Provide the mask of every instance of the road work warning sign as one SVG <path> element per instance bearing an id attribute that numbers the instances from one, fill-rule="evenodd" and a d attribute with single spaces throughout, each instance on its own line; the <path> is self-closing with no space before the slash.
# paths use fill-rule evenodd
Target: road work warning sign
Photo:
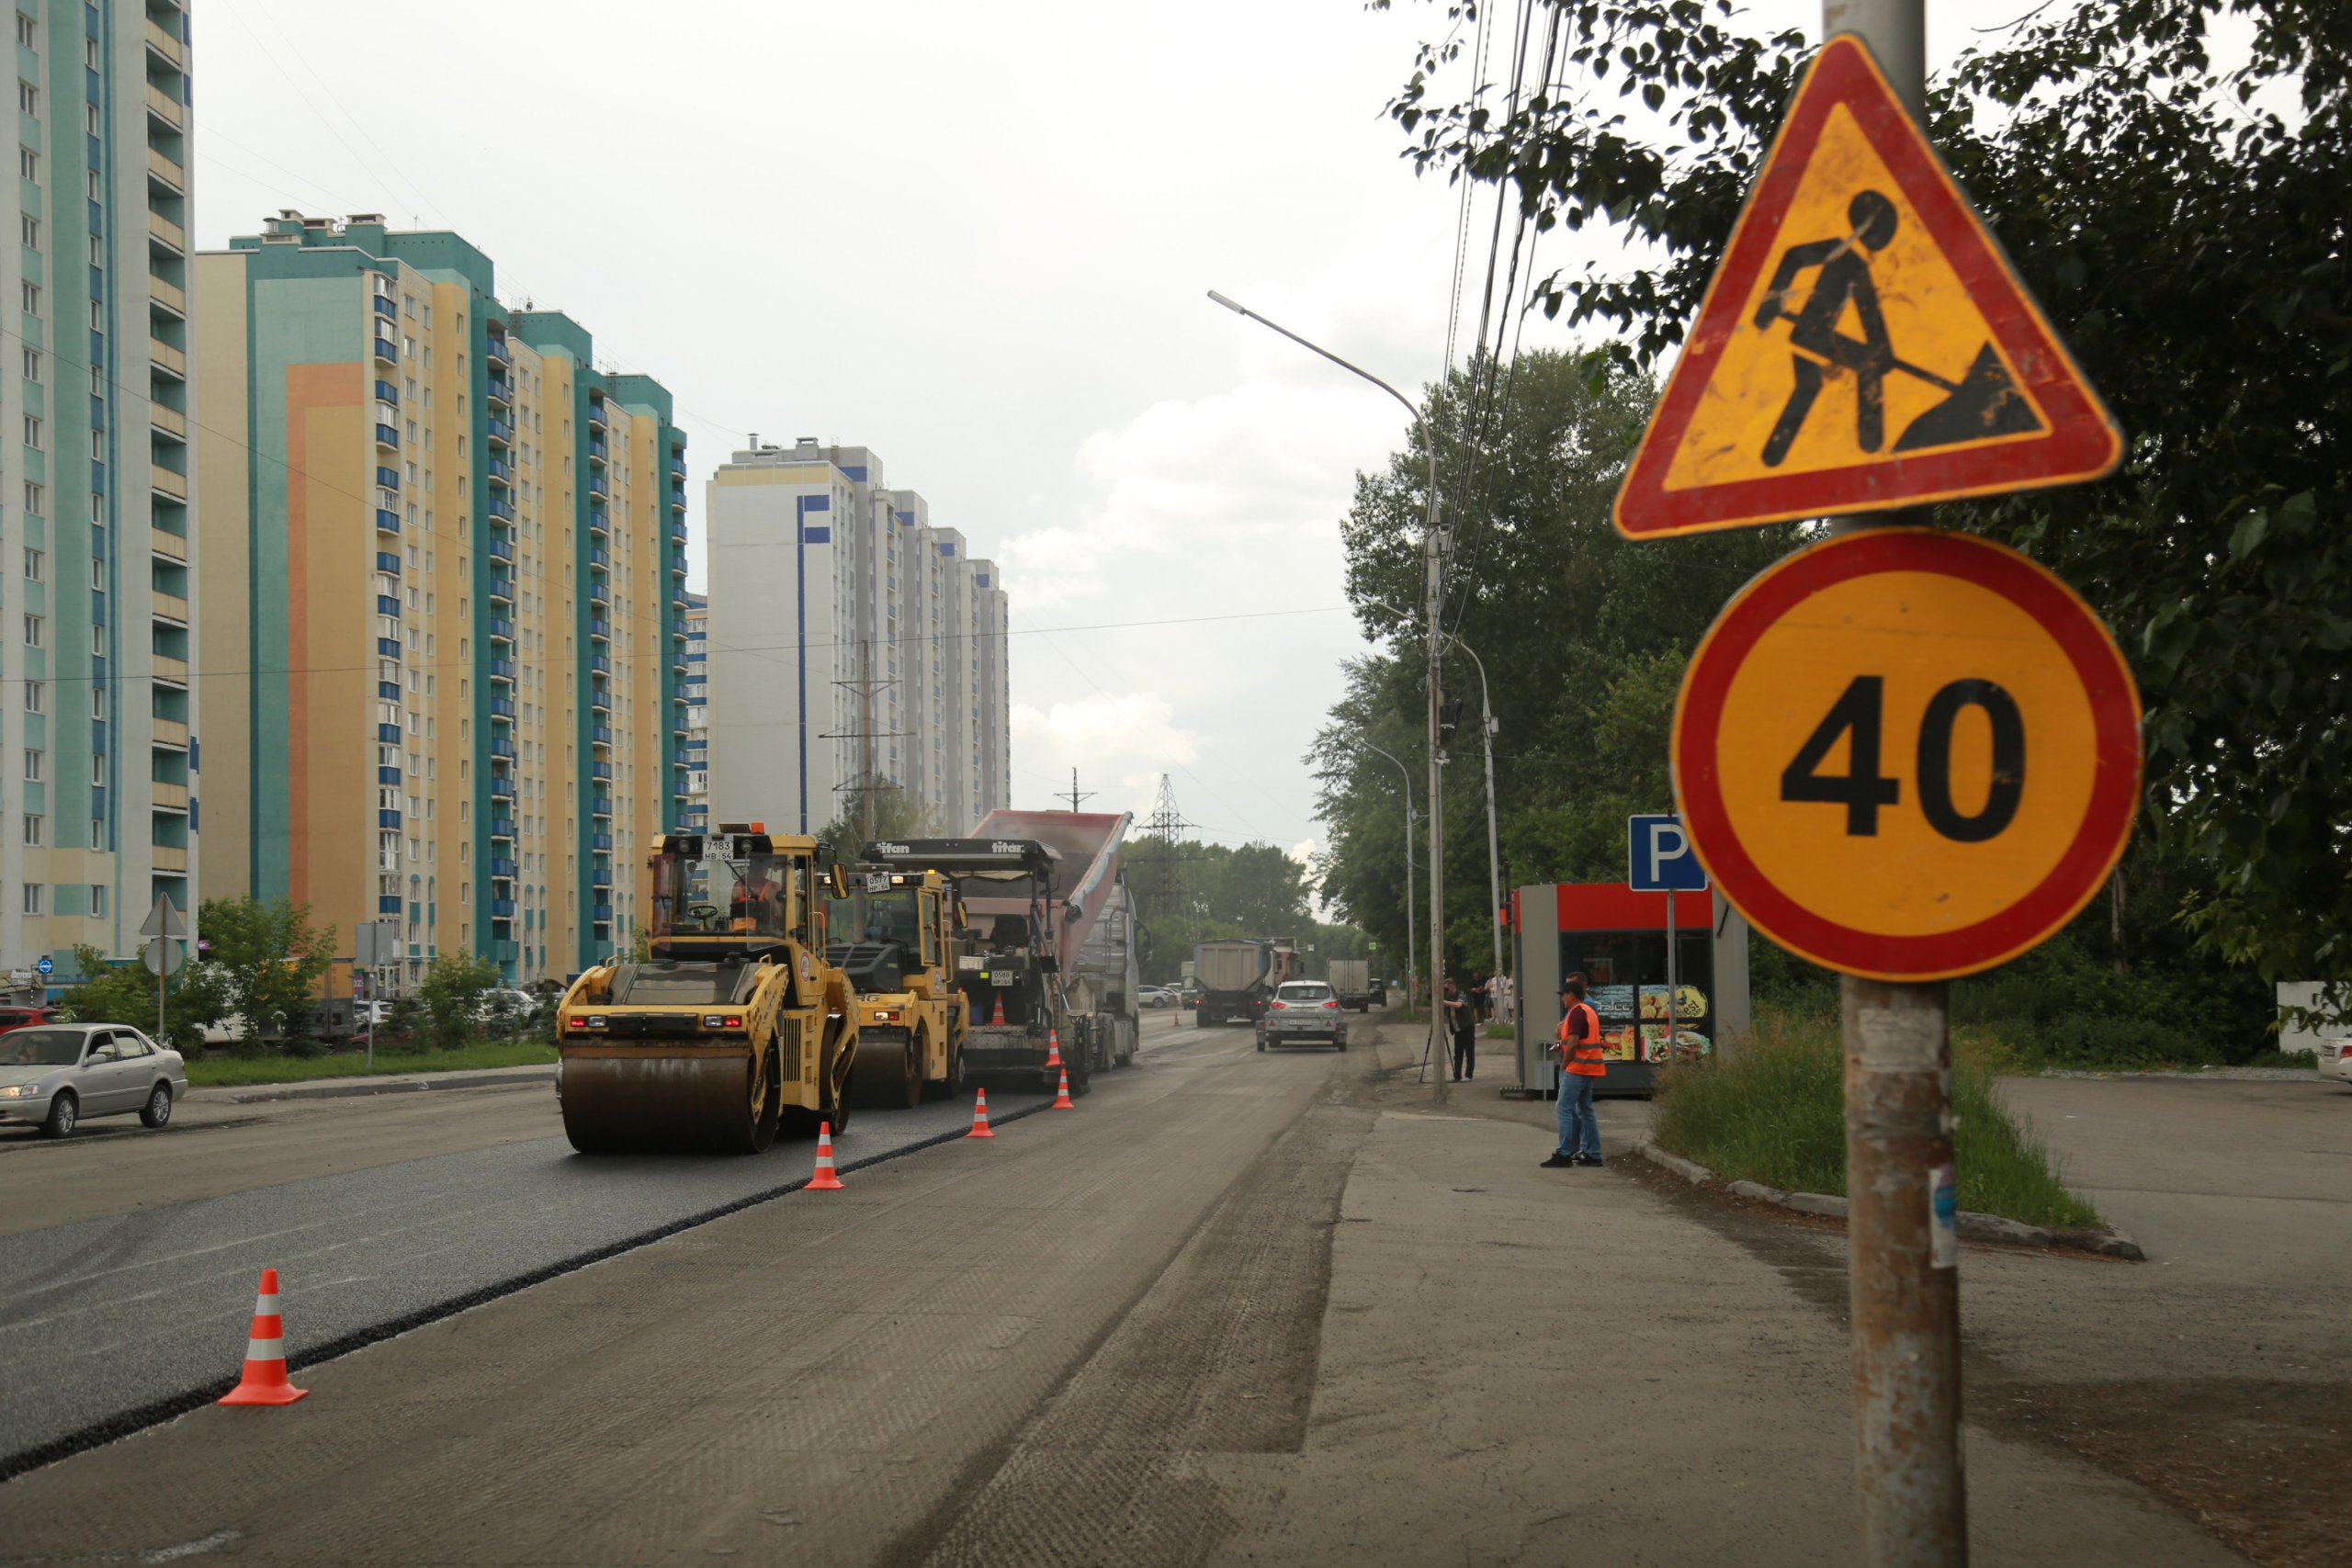
<path id="1" fill-rule="evenodd" d="M 1628 536 L 1668 535 L 1900 506 L 2095 479 L 2113 469 L 2122 452 L 2120 431 L 1859 39 L 1843 34 L 1824 46 L 1800 84 L 1615 503 L 1615 524 Z"/>

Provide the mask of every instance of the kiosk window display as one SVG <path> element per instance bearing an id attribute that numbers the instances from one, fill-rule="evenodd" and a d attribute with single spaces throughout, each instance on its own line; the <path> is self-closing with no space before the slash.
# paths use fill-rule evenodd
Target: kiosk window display
<path id="1" fill-rule="evenodd" d="M 1633 892 L 1620 884 L 1538 885 L 1515 890 L 1511 921 L 1524 989 L 1518 1041 L 1522 1086 L 1555 1090 L 1557 1074 L 1543 1055 L 1559 1024 L 1558 983 L 1567 974 L 1582 972 L 1600 1023 L 1607 1073 L 1596 1090 L 1600 1094 L 1648 1095 L 1657 1066 L 1705 1055 L 1713 1050 L 1718 1021 L 1716 990 L 1717 904 L 1710 891 L 1682 892 L 1674 897 L 1675 995 L 1668 999 L 1667 894 Z"/>

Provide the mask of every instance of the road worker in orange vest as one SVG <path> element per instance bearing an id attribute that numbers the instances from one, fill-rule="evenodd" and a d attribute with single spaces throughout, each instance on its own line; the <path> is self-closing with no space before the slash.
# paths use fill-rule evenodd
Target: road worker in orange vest
<path id="1" fill-rule="evenodd" d="M 1594 1089 L 1606 1072 L 1597 1011 L 1586 998 L 1586 981 L 1581 972 L 1568 976 L 1560 987 L 1563 1017 L 1556 1040 L 1550 1050 L 1562 1067 L 1556 1111 L 1558 1135 L 1555 1153 L 1541 1164 L 1547 1169 L 1600 1166 L 1604 1165 L 1593 1104 Z"/>

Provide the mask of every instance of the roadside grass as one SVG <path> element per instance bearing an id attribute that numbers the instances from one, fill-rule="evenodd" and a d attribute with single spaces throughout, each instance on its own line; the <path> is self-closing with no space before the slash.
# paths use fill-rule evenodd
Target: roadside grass
<path id="1" fill-rule="evenodd" d="M 2285 1052 L 2271 1048 L 2259 1054 L 2241 1065 L 2260 1068 L 2292 1069 L 2316 1069 L 2318 1064 L 2317 1054 L 2312 1051 Z"/>
<path id="2" fill-rule="evenodd" d="M 1787 1190 L 1841 1195 L 1846 1191 L 1841 1041 L 1834 1011 L 1765 1010 L 1751 1043 L 1729 1056 L 1668 1069 L 1660 1075 L 1652 1133 L 1658 1145 L 1705 1166 L 1725 1179 L 1747 1179 Z M 2010 1066 L 2007 1051 L 1979 1032 L 1963 1030 L 1954 1034 L 1955 1158 L 1960 1208 L 2048 1226 L 2084 1227 L 2101 1224 L 2096 1209 L 2066 1189 L 2058 1159 L 2000 1101 L 1993 1080 Z"/>
<path id="3" fill-rule="evenodd" d="M 470 1070 L 555 1063 L 558 1055 L 553 1045 L 535 1041 L 509 1044 L 478 1043 L 448 1050 L 391 1052 L 379 1049 L 371 1069 L 363 1052 L 344 1052 L 307 1057 L 255 1055 L 214 1054 L 186 1064 L 192 1087 L 238 1087 L 338 1077 Z"/>

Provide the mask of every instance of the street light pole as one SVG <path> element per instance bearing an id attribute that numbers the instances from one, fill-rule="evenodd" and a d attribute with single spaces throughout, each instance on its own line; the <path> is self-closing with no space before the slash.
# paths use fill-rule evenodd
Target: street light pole
<path id="1" fill-rule="evenodd" d="M 1440 747 L 1440 714 L 1442 698 L 1442 542 L 1440 536 L 1437 472 L 1437 434 L 1432 418 L 1426 432 L 1429 464 L 1423 542 L 1424 577 L 1424 613 L 1427 625 L 1426 656 L 1428 774 L 1427 785 L 1430 807 L 1428 910 L 1432 949 L 1429 1031 L 1425 1055 L 1441 1060 L 1436 998 L 1444 966 L 1443 813 Z M 1391 385 L 1333 353 L 1212 289 L 1207 296 L 1215 302 L 1283 336 L 1390 394 L 1418 421 L 1423 412 Z M 1444 1074 L 1434 1075 L 1436 1098 L 1442 1102 L 1448 1099 Z"/>
<path id="2" fill-rule="evenodd" d="M 1408 920 L 1408 963 L 1407 981 L 1407 1001 L 1410 1004 L 1414 972 L 1417 967 L 1416 919 L 1414 885 L 1413 812 L 1410 772 L 1401 761 L 1371 742 L 1360 740 L 1360 744 L 1382 756 L 1399 767 L 1405 792 L 1405 824 L 1406 831 L 1405 862 L 1408 879 L 1408 897 L 1406 910 Z"/>
<path id="3" fill-rule="evenodd" d="M 1470 657 L 1480 677 L 1482 702 L 1482 743 L 1486 792 L 1486 810 L 1489 870 L 1489 914 L 1494 953 L 1493 976 L 1498 976 L 1505 973 L 1500 918 L 1498 809 L 1494 769 L 1493 739 L 1498 728 L 1491 710 L 1490 685 L 1481 660 L 1475 650 L 1456 634 L 1447 633 L 1446 640 Z M 1401 614 L 1386 602 L 1367 597 L 1364 602 L 1395 614 Z"/>

